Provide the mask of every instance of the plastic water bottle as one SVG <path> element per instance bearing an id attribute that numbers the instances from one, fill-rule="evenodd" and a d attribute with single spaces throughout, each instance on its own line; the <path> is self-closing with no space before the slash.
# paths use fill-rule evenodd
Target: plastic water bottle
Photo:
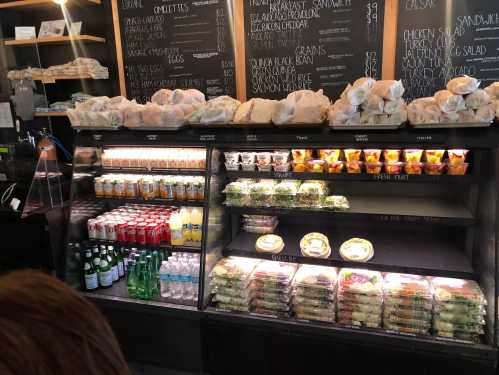
<path id="1" fill-rule="evenodd" d="M 200 266 L 199 261 L 196 261 L 194 257 L 191 261 L 191 273 L 192 293 L 192 300 L 197 301 L 198 297 L 199 283 L 199 278 Z"/>
<path id="2" fill-rule="evenodd" d="M 160 284 L 160 291 L 161 297 L 163 297 L 167 298 L 171 296 L 170 287 L 170 278 L 169 271 L 170 267 L 167 261 L 163 261 L 160 268 L 159 272 Z"/>
<path id="3" fill-rule="evenodd" d="M 171 297 L 175 299 L 181 299 L 183 293 L 180 275 L 180 263 L 179 263 L 175 261 L 170 264 L 170 273 Z"/>
<path id="4" fill-rule="evenodd" d="M 188 300 L 191 298 L 192 294 L 191 275 L 190 264 L 186 261 L 185 257 L 181 263 L 180 272 L 180 276 L 182 287 L 182 296 L 181 298 Z"/>

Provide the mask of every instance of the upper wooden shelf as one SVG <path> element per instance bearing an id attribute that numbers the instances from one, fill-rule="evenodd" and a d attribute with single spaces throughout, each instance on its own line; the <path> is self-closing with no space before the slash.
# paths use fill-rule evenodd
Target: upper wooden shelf
<path id="1" fill-rule="evenodd" d="M 30 39 L 18 40 L 13 39 L 5 41 L 5 45 L 8 46 L 30 45 L 37 44 L 60 44 L 69 43 L 75 41 L 89 43 L 105 43 L 106 39 L 105 38 L 89 35 L 77 35 L 75 36 L 64 36 L 50 37 Z"/>
<path id="2" fill-rule="evenodd" d="M 67 112 L 60 112 L 50 111 L 48 112 L 36 112 L 34 113 L 34 117 L 68 117 Z"/>
<path id="3" fill-rule="evenodd" d="M 58 5 L 51 0 L 21 0 L 19 1 L 12 1 L 0 3 L 0 9 L 13 8 L 28 8 L 40 6 Z M 68 0 L 67 5 L 70 5 L 75 3 L 80 4 L 87 4 L 100 5 L 102 0 Z"/>

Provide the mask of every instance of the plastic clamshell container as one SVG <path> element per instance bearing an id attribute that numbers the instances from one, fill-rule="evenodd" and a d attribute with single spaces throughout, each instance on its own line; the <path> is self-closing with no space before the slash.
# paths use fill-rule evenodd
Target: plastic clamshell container
<path id="1" fill-rule="evenodd" d="M 335 317 L 335 313 L 334 306 L 331 308 L 324 308 L 308 306 L 297 305 L 293 305 L 293 310 L 295 313 L 302 314 L 317 316 L 324 316 Z"/>
<path id="2" fill-rule="evenodd" d="M 250 287 L 255 290 L 260 290 L 273 293 L 287 294 L 291 294 L 291 287 L 290 281 L 286 280 L 281 281 L 274 279 L 254 278 L 251 282 Z"/>
<path id="3" fill-rule="evenodd" d="M 277 226 L 277 224 L 276 224 L 269 226 L 256 226 L 252 225 L 244 224 L 243 229 L 245 232 L 257 234 L 273 234 Z"/>
<path id="4" fill-rule="evenodd" d="M 219 286 L 216 285 L 212 287 L 212 292 L 216 294 L 221 295 L 239 298 L 244 298 L 248 299 L 251 297 L 251 293 L 250 289 L 244 288 L 244 289 Z"/>
<path id="5" fill-rule="evenodd" d="M 385 169 L 387 174 L 392 175 L 398 175 L 402 173 L 404 169 L 405 163 L 401 162 L 396 162 L 392 163 L 385 163 Z"/>
<path id="6" fill-rule="evenodd" d="M 354 294 L 359 294 L 369 296 L 382 296 L 382 276 L 380 272 L 367 270 L 344 268 L 340 272 L 338 278 L 339 291 Z"/>
<path id="7" fill-rule="evenodd" d="M 264 290 L 254 290 L 252 293 L 253 297 L 262 301 L 281 303 L 289 304 L 291 300 L 291 296 L 290 294 L 269 292 Z"/>
<path id="8" fill-rule="evenodd" d="M 327 164 L 325 160 L 318 159 L 314 159 L 312 160 L 308 160 L 306 163 L 306 171 L 310 173 L 322 173 L 326 172 Z"/>
<path id="9" fill-rule="evenodd" d="M 475 306 L 486 305 L 487 302 L 482 291 L 479 286 L 475 281 L 458 279 L 444 278 L 439 277 L 433 279 L 431 283 L 434 291 L 434 298 L 436 303 L 445 304 L 445 303 L 470 305 Z"/>
<path id="10" fill-rule="evenodd" d="M 272 158 L 274 165 L 280 165 L 289 164 L 290 151 L 288 150 L 277 150 L 272 154 Z"/>
<path id="11" fill-rule="evenodd" d="M 334 301 L 323 299 L 319 299 L 307 298 L 300 296 L 294 296 L 292 300 L 292 305 L 295 306 L 302 306 L 318 308 L 326 309 L 330 309 L 334 310 L 335 306 L 336 306 L 334 302 Z"/>
<path id="12" fill-rule="evenodd" d="M 362 173 L 362 171 L 364 163 L 360 161 L 354 161 L 350 162 L 346 162 L 346 167 L 347 173 L 352 174 L 358 174 Z"/>
<path id="13" fill-rule="evenodd" d="M 234 206 L 241 207 L 245 206 L 249 204 L 249 192 L 248 185 L 244 183 L 238 182 L 237 181 L 227 184 L 223 192 L 226 194 L 226 199 L 225 204 L 228 206 Z"/>
<path id="14" fill-rule="evenodd" d="M 347 210 L 350 208 L 349 202 L 347 198 L 343 196 L 329 196 L 324 199 L 323 206 L 325 208 L 334 210 L 338 210 L 342 211 Z"/>
<path id="15" fill-rule="evenodd" d="M 440 312 L 436 312 L 433 319 L 443 322 L 448 322 L 460 324 L 481 324 L 481 325 L 485 324 L 484 314 L 466 314 L 456 313 Z"/>
<path id="16" fill-rule="evenodd" d="M 270 207 L 273 205 L 274 185 L 264 182 L 260 182 L 250 185 L 249 190 L 250 202 L 250 206 L 257 207 Z"/>
<path id="17" fill-rule="evenodd" d="M 433 300 L 422 299 L 412 298 L 396 297 L 384 296 L 384 303 L 386 308 L 391 308 L 413 310 L 426 310 L 431 311 L 433 308 Z"/>
<path id="18" fill-rule="evenodd" d="M 224 288 L 229 288 L 241 290 L 245 290 L 249 287 L 250 283 L 251 280 L 245 280 L 241 281 L 233 279 L 223 278 L 225 277 L 215 277 L 215 276 L 210 279 L 210 286 L 213 288 L 217 287 Z"/>
<path id="19" fill-rule="evenodd" d="M 406 309 L 389 306 L 385 305 L 383 313 L 385 317 L 389 318 L 394 315 L 398 319 L 409 319 L 427 321 L 431 321 L 433 315 L 431 310 L 426 310 Z"/>
<path id="20" fill-rule="evenodd" d="M 245 312 L 250 312 L 250 306 L 248 305 L 236 305 L 221 303 L 216 303 L 216 305 L 215 306 L 217 310 L 226 311 Z"/>
<path id="21" fill-rule="evenodd" d="M 223 295 L 219 294 L 215 294 L 214 298 L 213 296 L 213 301 L 215 302 L 219 302 L 227 304 L 244 306 L 245 305 L 249 305 L 252 299 L 248 297 L 249 298 L 241 298 Z"/>
<path id="22" fill-rule="evenodd" d="M 405 149 L 403 152 L 405 162 L 408 163 L 421 163 L 424 151 L 425 150 L 419 149 Z"/>
<path id="23" fill-rule="evenodd" d="M 337 162 L 329 163 L 326 169 L 326 172 L 329 173 L 334 174 L 338 174 L 343 172 L 345 168 L 345 162 L 341 161 L 335 161 Z"/>
<path id="24" fill-rule="evenodd" d="M 297 319 L 309 321 L 315 321 L 333 323 L 335 322 L 335 314 L 330 316 L 318 315 L 306 314 L 299 312 L 294 311 L 295 315 Z"/>
<path id="25" fill-rule="evenodd" d="M 258 171 L 263 172 L 268 172 L 272 171 L 272 164 L 266 165 L 257 164 Z"/>
<path id="26" fill-rule="evenodd" d="M 260 261 L 256 259 L 245 258 L 239 257 L 226 257 L 216 264 L 210 274 L 210 278 L 221 278 L 240 281 L 249 280 L 251 274 Z"/>
<path id="27" fill-rule="evenodd" d="M 443 163 L 439 163 L 435 164 L 425 163 L 424 168 L 426 174 L 431 175 L 441 175 L 444 173 L 446 165 Z"/>
<path id="28" fill-rule="evenodd" d="M 242 152 L 240 153 L 241 157 L 241 160 L 243 164 L 248 164 L 255 163 L 255 156 L 256 156 L 255 152 Z"/>
<path id="29" fill-rule="evenodd" d="M 240 159 L 240 152 L 232 151 L 228 151 L 230 152 L 224 152 L 225 160 L 228 163 L 238 163 Z"/>
<path id="30" fill-rule="evenodd" d="M 361 160 L 362 150 L 360 149 L 345 149 L 344 151 L 346 162 L 358 162 Z"/>
<path id="31" fill-rule="evenodd" d="M 294 149 L 290 152 L 292 152 L 293 161 L 297 163 L 305 163 L 307 160 L 312 159 L 313 151 L 312 149 Z"/>
<path id="32" fill-rule="evenodd" d="M 296 274 L 293 281 L 293 287 L 301 287 L 316 288 L 323 289 L 332 290 L 336 289 L 337 281 L 337 273 L 336 268 L 323 266 L 307 265 L 301 265 Z"/>
<path id="33" fill-rule="evenodd" d="M 240 167 L 240 163 L 238 162 L 225 162 L 225 166 L 227 171 L 238 171 Z"/>
<path id="34" fill-rule="evenodd" d="M 383 155 L 385 163 L 396 163 L 400 161 L 401 150 L 399 149 L 386 149 L 383 151 Z"/>
<path id="35" fill-rule="evenodd" d="M 338 311 L 349 312 L 357 312 L 361 313 L 377 315 L 381 315 L 382 313 L 382 305 L 366 304 L 358 304 L 350 303 L 338 302 Z"/>
<path id="36" fill-rule="evenodd" d="M 272 164 L 274 171 L 279 172 L 287 172 L 291 170 L 291 163 L 287 163 L 279 164 L 275 163 L 273 164 Z"/>
<path id="37" fill-rule="evenodd" d="M 455 164 L 447 163 L 447 171 L 448 175 L 460 176 L 465 175 L 466 175 L 469 164 L 467 163 Z"/>
<path id="38" fill-rule="evenodd" d="M 268 226 L 277 225 L 278 221 L 277 217 L 273 216 L 253 215 L 243 215 L 243 220 L 246 225 L 261 226 Z"/>
<path id="39" fill-rule="evenodd" d="M 292 165 L 293 172 L 300 173 L 302 173 L 306 171 L 306 166 L 304 162 L 296 162 L 294 161 L 291 163 Z"/>
<path id="40" fill-rule="evenodd" d="M 272 153 L 270 152 L 257 152 L 256 155 L 256 160 L 258 165 L 261 166 L 270 166 L 272 162 Z"/>
<path id="41" fill-rule="evenodd" d="M 320 159 L 324 160 L 329 164 L 334 163 L 339 161 L 341 157 L 341 150 L 339 149 L 322 149 L 320 150 L 319 151 L 319 155 Z"/>
<path id="42" fill-rule="evenodd" d="M 292 294 L 296 296 L 307 299 L 318 300 L 323 300 L 332 301 L 336 299 L 336 291 L 328 289 L 322 289 L 317 287 L 299 286 L 293 286 Z"/>
<path id="43" fill-rule="evenodd" d="M 268 261 L 263 261 L 258 264 L 253 273 L 252 277 L 253 279 L 268 280 L 273 280 L 281 282 L 290 283 L 296 272 L 298 265 L 293 263 L 280 262 Z"/>
<path id="44" fill-rule="evenodd" d="M 418 163 L 408 163 L 410 162 L 406 163 L 404 169 L 405 169 L 405 173 L 409 175 L 420 175 L 423 173 L 424 165 L 424 164 L 420 162 Z"/>
<path id="45" fill-rule="evenodd" d="M 433 298 L 430 284 L 427 278 L 422 276 L 407 274 L 389 273 L 384 276 L 383 286 L 384 296 L 397 297 L 430 299 Z"/>
<path id="46" fill-rule="evenodd" d="M 449 165 L 459 165 L 465 163 L 467 154 L 469 153 L 469 150 L 463 149 L 450 149 L 447 151 L 448 155 L 448 161 Z"/>
<path id="47" fill-rule="evenodd" d="M 258 299 L 260 298 L 256 298 L 252 300 L 251 304 L 252 308 L 261 308 L 273 311 L 280 312 L 287 312 L 291 310 L 291 309 L 288 303 L 279 302 L 266 300 Z"/>
<path id="48" fill-rule="evenodd" d="M 442 162 L 444 155 L 446 150 L 442 149 L 435 149 L 433 150 L 425 150 L 424 153 L 425 157 L 425 161 L 430 164 L 438 164 Z"/>
<path id="49" fill-rule="evenodd" d="M 380 174 L 382 170 L 383 166 L 383 163 L 379 162 L 373 162 L 371 163 L 366 163 L 366 173 L 371 174 Z"/>
<path id="50" fill-rule="evenodd" d="M 383 327 L 385 330 L 403 333 L 417 335 L 429 335 L 429 329 L 410 326 L 407 326 L 403 324 L 399 323 L 385 322 L 384 320 L 383 325 Z"/>
<path id="51" fill-rule="evenodd" d="M 267 316 L 275 318 L 289 318 L 291 314 L 290 315 L 290 311 L 279 311 L 275 310 L 267 309 L 263 307 L 252 305 L 251 309 L 251 313 L 261 315 Z"/>
<path id="52" fill-rule="evenodd" d="M 256 164 L 254 163 L 241 163 L 241 167 L 243 171 L 255 171 L 256 167 Z"/>
<path id="53" fill-rule="evenodd" d="M 382 150 L 378 149 L 366 149 L 362 152 L 364 152 L 364 159 L 366 163 L 379 163 L 381 158 Z"/>

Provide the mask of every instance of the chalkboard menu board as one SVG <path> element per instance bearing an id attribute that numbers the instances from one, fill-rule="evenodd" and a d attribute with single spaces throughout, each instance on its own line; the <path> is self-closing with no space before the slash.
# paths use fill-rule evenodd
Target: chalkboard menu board
<path id="1" fill-rule="evenodd" d="M 235 96 L 236 92 L 232 24 L 229 0 L 167 1 L 163 0 L 117 0 L 121 33 L 127 97 L 142 103 L 148 101 L 154 92 L 162 88 L 196 88 L 207 94 L 208 97 L 223 95 Z"/>
<path id="2" fill-rule="evenodd" d="M 397 77 L 402 79 L 406 88 L 406 95 L 408 99 L 431 96 L 437 91 L 445 87 L 447 81 L 453 77 L 466 74 L 481 79 L 483 87 L 499 79 L 499 0 L 400 0 L 397 49 Z"/>
<path id="3" fill-rule="evenodd" d="M 244 0 L 247 86 L 247 96 L 280 99 L 293 91 L 301 89 L 324 89 L 325 94 L 331 98 L 337 98 L 348 83 L 366 75 L 376 78 L 381 77 L 383 30 L 384 0 Z"/>

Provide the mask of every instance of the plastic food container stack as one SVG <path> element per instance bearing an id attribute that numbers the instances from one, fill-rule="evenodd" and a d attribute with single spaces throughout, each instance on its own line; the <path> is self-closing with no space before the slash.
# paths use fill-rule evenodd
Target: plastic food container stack
<path id="1" fill-rule="evenodd" d="M 237 257 L 228 257 L 221 260 L 213 269 L 210 274 L 209 281 L 211 290 L 213 294 L 213 302 L 217 309 L 223 310 L 245 312 L 249 312 L 252 296 L 250 287 L 251 275 L 255 267 L 260 261 L 256 259 L 243 258 Z"/>
<path id="2" fill-rule="evenodd" d="M 271 261 L 263 261 L 256 266 L 252 276 L 251 287 L 253 298 L 251 302 L 251 312 L 258 314 L 267 315 L 275 317 L 288 317 L 292 314 L 290 305 L 291 299 L 291 285 L 298 266 L 297 264 Z"/>
<path id="3" fill-rule="evenodd" d="M 429 281 L 424 276 L 390 273 L 385 275 L 383 284 L 384 300 L 383 325 L 386 330 L 404 333 L 422 335 L 429 335 L 432 321 L 433 295 Z"/>
<path id="4" fill-rule="evenodd" d="M 226 194 L 226 199 L 224 203 L 225 205 L 230 206 L 241 207 L 249 205 L 250 200 L 249 189 L 249 185 L 246 183 L 237 181 L 227 184 L 223 192 Z"/>
<path id="5" fill-rule="evenodd" d="M 250 233 L 261 234 L 270 234 L 274 232 L 278 224 L 278 218 L 273 216 L 255 215 L 243 215 L 243 230 Z"/>
<path id="6" fill-rule="evenodd" d="M 338 278 L 337 309 L 337 319 L 339 324 L 350 326 L 358 326 L 376 328 L 380 328 L 382 323 L 383 283 L 381 272 L 358 269 L 353 269 L 345 268 L 340 271 Z"/>
<path id="7" fill-rule="evenodd" d="M 306 265 L 302 265 L 298 270 L 294 278 L 292 285 L 292 309 L 296 318 L 300 319 L 330 322 L 334 322 L 336 317 L 335 308 L 337 281 L 337 272 L 335 268 L 322 266 Z"/>
<path id="8" fill-rule="evenodd" d="M 487 302 L 482 291 L 479 286 L 475 281 L 445 278 L 435 278 L 431 281 L 434 292 L 434 309 L 433 332 L 438 337 L 460 340 L 477 343 L 480 342 L 480 337 L 484 332 L 486 308 Z"/>

